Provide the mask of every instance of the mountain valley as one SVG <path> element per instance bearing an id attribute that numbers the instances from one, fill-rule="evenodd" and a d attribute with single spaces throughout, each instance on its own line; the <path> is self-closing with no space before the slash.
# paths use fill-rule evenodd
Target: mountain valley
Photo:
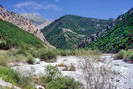
<path id="1" fill-rule="evenodd" d="M 133 8 L 132 8 L 115 19 L 111 18 L 107 19 L 89 18 L 76 15 L 65 15 L 52 21 L 50 21 L 44 18 L 40 14 L 30 13 L 15 13 L 7 9 L 0 5 L 0 89 L 133 89 L 133 83 L 132 85 L 133 77 L 133 70 L 132 72 L 133 64 Z M 53 8 L 56 10 L 60 10 L 54 5 L 50 5 L 46 7 L 33 2 L 30 2 L 17 5 L 19 8 L 23 6 L 31 4 L 32 9 L 34 9 L 37 11 L 49 9 Z M 38 5 L 34 8 L 32 5 Z M 60 3 L 57 0 L 56 3 Z"/>

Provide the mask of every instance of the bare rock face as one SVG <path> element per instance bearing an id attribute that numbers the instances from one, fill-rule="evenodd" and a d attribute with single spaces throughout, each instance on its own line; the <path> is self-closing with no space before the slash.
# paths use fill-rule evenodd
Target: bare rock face
<path id="1" fill-rule="evenodd" d="M 51 47 L 52 47 L 45 38 L 42 33 L 32 22 L 32 21 L 26 18 L 24 18 L 24 17 L 17 14 L 16 13 L 7 11 L 3 6 L 0 6 L 0 18 L 1 20 L 9 22 L 19 27 L 20 28 L 24 29 L 23 30 L 33 34 L 41 40 L 47 45 Z"/>

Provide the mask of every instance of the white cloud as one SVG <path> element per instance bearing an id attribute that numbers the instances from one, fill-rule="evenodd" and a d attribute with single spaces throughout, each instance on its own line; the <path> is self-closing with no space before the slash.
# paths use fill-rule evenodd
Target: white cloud
<path id="1" fill-rule="evenodd" d="M 23 3 L 19 3 L 15 5 L 15 7 L 20 8 L 25 7 L 29 7 L 35 9 L 42 9 L 44 7 L 42 5 L 35 2 L 21 2 Z"/>
<path id="2" fill-rule="evenodd" d="M 50 4 L 44 5 L 34 2 L 30 1 L 32 2 L 25 2 L 19 3 L 14 6 L 17 8 L 30 8 L 36 10 L 42 10 L 40 9 L 44 10 L 48 10 L 49 9 L 58 11 L 62 11 L 62 8 L 61 8 L 54 4 Z"/>

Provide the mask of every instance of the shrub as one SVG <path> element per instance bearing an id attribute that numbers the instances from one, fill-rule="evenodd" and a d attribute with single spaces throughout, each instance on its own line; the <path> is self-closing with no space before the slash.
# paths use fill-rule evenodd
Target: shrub
<path id="1" fill-rule="evenodd" d="M 30 55 L 26 58 L 28 58 L 27 62 L 30 64 L 34 64 L 35 62 L 35 57 L 34 59 L 32 55 Z"/>
<path id="2" fill-rule="evenodd" d="M 26 77 L 20 76 L 22 75 L 17 72 L 7 67 L 1 67 L 0 65 L 0 77 L 4 80 L 13 84 L 21 87 L 25 89 L 33 89 L 33 88 L 29 81 L 30 81 L 30 79 Z M 25 88 L 28 87 L 30 88 Z"/>
<path id="3" fill-rule="evenodd" d="M 117 86 L 112 79 L 113 78 L 115 79 L 117 76 L 116 75 L 122 76 L 119 74 L 119 72 L 113 70 L 111 65 L 113 64 L 109 62 L 101 65 L 97 65 L 100 63 L 97 63 L 97 61 L 91 57 L 90 58 L 88 57 L 82 57 L 82 61 L 80 62 L 79 67 L 82 71 L 80 73 L 82 74 L 79 74 L 83 76 L 79 77 L 84 80 L 85 88 L 86 89 L 117 89 Z"/>
<path id="4" fill-rule="evenodd" d="M 117 53 L 114 57 L 116 58 L 114 59 L 123 59 L 125 54 L 125 52 L 126 51 L 122 50 L 121 51 Z"/>
<path id="5" fill-rule="evenodd" d="M 125 51 L 127 50 L 122 50 L 115 55 L 115 59 L 121 59 L 128 60 L 132 60 L 133 58 L 133 50 L 131 49 L 129 50 Z"/>
<path id="6" fill-rule="evenodd" d="M 86 56 L 93 55 L 97 56 L 101 55 L 101 52 L 96 50 L 91 51 L 93 50 L 78 49 L 74 49 L 76 50 L 58 50 L 58 54 L 60 54 L 62 56 Z"/>
<path id="7" fill-rule="evenodd" d="M 21 82 L 21 77 L 18 73 L 13 70 L 9 68 L 4 67 L 0 67 L 0 77 L 3 77 L 1 78 L 8 82 L 15 84 L 19 82 Z"/>
<path id="8" fill-rule="evenodd" d="M 48 81 L 51 81 L 58 78 L 62 76 L 61 72 L 57 69 L 59 68 L 49 65 L 46 67 L 46 76 Z"/>
<path id="9" fill-rule="evenodd" d="M 75 81 L 73 78 L 67 77 L 62 76 L 61 72 L 55 67 L 53 66 L 48 65 L 50 66 L 47 66 L 46 71 L 46 75 L 43 79 L 44 84 L 46 87 L 46 89 L 82 89 L 80 87 L 80 83 Z"/>
<path id="10" fill-rule="evenodd" d="M 15 62 L 18 61 L 16 62 L 22 61 L 20 62 L 25 61 L 28 59 L 28 58 L 22 54 L 17 54 L 16 50 L 13 51 L 13 50 L 2 51 L 1 49 L 0 54 L 0 65 L 2 66 L 6 66 L 9 65 L 7 64 L 11 62 Z"/>
<path id="11" fill-rule="evenodd" d="M 9 51 L 8 49 L 8 54 L 10 59 L 12 59 L 12 62 L 26 62 L 28 59 L 29 55 L 32 55 L 26 52 L 28 51 L 23 52 L 25 51 L 21 49 L 10 49 Z"/>
<path id="12" fill-rule="evenodd" d="M 7 65 L 11 59 L 10 58 L 7 52 L 8 51 L 2 51 L 1 49 L 0 54 L 0 65 L 3 66 L 7 66 Z"/>
<path id="13" fill-rule="evenodd" d="M 69 70 L 70 71 L 75 71 L 76 69 L 74 65 L 72 63 Z"/>
<path id="14" fill-rule="evenodd" d="M 133 60 L 133 52 L 132 54 L 128 56 L 129 61 L 130 60 Z"/>
<path id="15" fill-rule="evenodd" d="M 39 58 L 44 61 L 50 62 L 54 62 L 56 61 L 56 57 L 59 56 L 87 56 L 91 55 L 92 57 L 92 55 L 96 56 L 96 57 L 100 55 L 100 53 L 96 51 L 86 50 L 82 49 L 68 50 L 52 49 L 47 49 L 43 48 L 41 49 L 37 49 L 32 47 L 30 48 L 25 48 L 13 49 L 15 48 L 5 51 L 6 52 L 1 52 L 0 50 L 0 65 L 7 65 L 7 63 L 12 62 L 27 62 L 31 64 L 33 64 L 35 60 L 33 59 L 35 58 Z"/>
<path id="16" fill-rule="evenodd" d="M 3 55 L 0 54 L 0 65 L 5 66 L 7 65 L 8 61 L 7 56 Z"/>
<path id="17" fill-rule="evenodd" d="M 40 49 L 30 50 L 28 52 L 33 55 L 33 57 L 42 59 L 44 61 L 50 62 L 54 62 L 56 58 L 56 57 L 58 54 L 56 50 L 50 49 L 42 49 L 44 48 Z"/>
<path id="18" fill-rule="evenodd" d="M 51 51 L 47 51 L 47 52 L 41 55 L 40 56 L 41 59 L 46 60 L 52 59 L 56 59 L 56 53 Z"/>
<path id="19" fill-rule="evenodd" d="M 62 77 L 62 78 L 54 80 L 51 81 L 47 83 L 46 88 L 49 89 L 82 89 L 80 87 L 80 83 L 75 81 L 73 78 L 67 77 Z"/>

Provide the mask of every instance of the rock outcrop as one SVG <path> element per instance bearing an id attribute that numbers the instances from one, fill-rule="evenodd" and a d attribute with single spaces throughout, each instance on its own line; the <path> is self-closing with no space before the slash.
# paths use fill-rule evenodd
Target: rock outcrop
<path id="1" fill-rule="evenodd" d="M 32 22 L 38 29 L 42 29 L 50 24 L 52 21 L 50 21 L 46 19 L 45 19 L 41 16 L 34 13 L 22 13 L 19 15 L 23 16 L 23 17 L 28 19 L 32 21 Z"/>

